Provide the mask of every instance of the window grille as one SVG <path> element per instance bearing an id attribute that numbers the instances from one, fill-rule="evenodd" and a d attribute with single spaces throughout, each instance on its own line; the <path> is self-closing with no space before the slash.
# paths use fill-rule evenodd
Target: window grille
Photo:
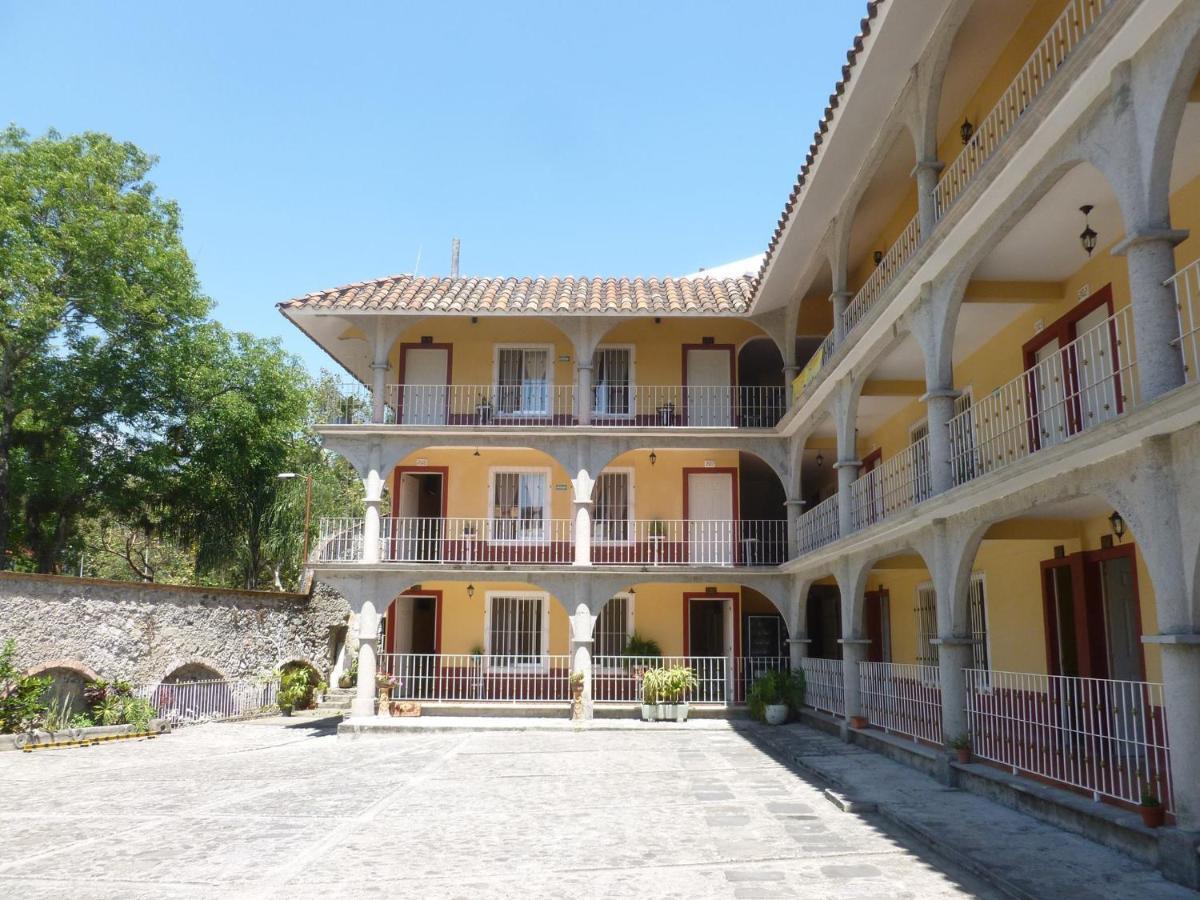
<path id="1" fill-rule="evenodd" d="M 629 626 L 632 598 L 623 594 L 612 597 L 601 610 L 594 628 L 594 641 L 595 655 L 601 657 L 623 656 L 629 637 Z"/>
<path id="2" fill-rule="evenodd" d="M 530 413 L 549 414 L 549 351 L 544 348 L 499 348 L 497 359 L 497 410 L 503 414 Z"/>
<path id="3" fill-rule="evenodd" d="M 516 658 L 508 661 L 515 664 L 540 664 L 543 653 L 544 596 L 539 595 L 498 595 L 489 597 L 489 609 L 488 654 Z"/>
<path id="4" fill-rule="evenodd" d="M 547 477 L 544 472 L 498 471 L 494 473 L 492 518 L 493 522 L 493 540 L 545 540 Z"/>
<path id="5" fill-rule="evenodd" d="M 916 660 L 918 664 L 929 665 L 938 665 L 937 645 L 932 643 L 937 637 L 936 593 L 930 581 L 917 586 L 916 597 L 915 617 L 917 625 L 917 637 Z"/>
<path id="6" fill-rule="evenodd" d="M 968 611 L 970 635 L 973 641 L 971 648 L 971 668 L 987 669 L 989 665 L 985 581 L 983 572 L 973 572 L 968 587 Z M 938 665 L 937 645 L 932 642 L 938 635 L 935 591 L 932 583 L 928 582 L 918 585 L 915 613 L 917 625 L 917 663 L 931 665 Z"/>
<path id="7" fill-rule="evenodd" d="M 602 472 L 598 478 L 595 488 L 595 496 L 593 530 L 596 540 L 602 542 L 625 542 L 629 540 L 630 518 L 630 475 L 626 472 Z"/>
<path id="8" fill-rule="evenodd" d="M 593 412 L 598 415 L 627 416 L 631 414 L 632 352 L 627 348 L 599 348 L 594 357 L 593 386 Z"/>

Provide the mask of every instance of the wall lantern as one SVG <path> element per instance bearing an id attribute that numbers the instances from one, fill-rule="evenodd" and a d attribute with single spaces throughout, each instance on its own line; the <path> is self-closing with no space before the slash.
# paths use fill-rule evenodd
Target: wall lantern
<path id="1" fill-rule="evenodd" d="M 1080 235 L 1080 242 L 1090 258 L 1096 246 L 1098 236 L 1096 231 L 1090 227 L 1088 220 L 1088 216 L 1093 209 L 1093 205 L 1088 204 L 1080 207 L 1080 211 L 1085 215 L 1085 228 Z"/>
<path id="2" fill-rule="evenodd" d="M 964 118 L 964 121 L 960 127 L 960 135 L 962 143 L 964 146 L 968 144 L 974 133 L 974 127 L 968 118 Z"/>
<path id="3" fill-rule="evenodd" d="M 466 589 L 467 595 L 469 599 L 474 597 L 475 592 L 475 588 L 473 584 L 468 584 Z"/>
<path id="4" fill-rule="evenodd" d="M 649 461 L 651 466 L 655 465 L 657 461 L 657 454 L 652 450 L 649 455 Z"/>
<path id="5" fill-rule="evenodd" d="M 819 451 L 816 457 L 816 464 L 818 468 L 822 467 L 824 460 L 823 454 Z"/>
<path id="6" fill-rule="evenodd" d="M 1113 533 L 1119 541 L 1125 533 L 1125 523 L 1123 517 L 1115 509 L 1109 517 L 1110 526 Z"/>
<path id="7" fill-rule="evenodd" d="M 875 265 L 878 266 L 882 262 L 883 256 L 883 251 L 879 250 L 875 250 L 873 253 L 873 260 Z"/>

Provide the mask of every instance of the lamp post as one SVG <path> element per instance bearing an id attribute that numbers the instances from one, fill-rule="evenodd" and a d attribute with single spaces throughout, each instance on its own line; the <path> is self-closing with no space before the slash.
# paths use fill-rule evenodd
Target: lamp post
<path id="1" fill-rule="evenodd" d="M 309 550 L 309 532 L 310 526 L 313 478 L 311 473 L 305 473 L 304 477 L 306 482 L 305 505 L 303 532 L 303 547 L 300 568 L 301 574 L 306 564 Z M 301 477 L 298 473 L 290 472 L 278 473 L 277 478 L 284 480 L 288 480 Z"/>

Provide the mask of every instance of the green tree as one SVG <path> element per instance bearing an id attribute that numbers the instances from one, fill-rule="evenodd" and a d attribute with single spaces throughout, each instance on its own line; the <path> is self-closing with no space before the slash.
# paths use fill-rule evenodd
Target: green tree
<path id="1" fill-rule="evenodd" d="M 209 309 L 181 239 L 178 207 L 159 197 L 147 176 L 155 160 L 133 145 L 94 132 L 64 138 L 53 132 L 35 140 L 13 126 L 0 132 L 0 544 L 9 548 L 16 537 L 30 549 L 35 569 L 52 572 L 83 515 L 93 508 L 123 506 L 134 484 L 152 482 L 171 454 L 161 438 L 180 417 L 189 346 L 195 339 L 195 327 Z"/>

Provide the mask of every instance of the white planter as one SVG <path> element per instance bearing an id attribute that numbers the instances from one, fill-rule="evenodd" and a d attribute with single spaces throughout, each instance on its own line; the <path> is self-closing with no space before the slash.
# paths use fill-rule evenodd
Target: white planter
<path id="1" fill-rule="evenodd" d="M 765 706 L 765 720 L 767 724 L 773 726 L 783 724 L 787 719 L 789 710 L 787 704 L 770 704 Z"/>
<path id="2" fill-rule="evenodd" d="M 643 721 L 672 721 L 683 723 L 687 721 L 688 709 L 688 704 L 685 702 L 676 704 L 642 704 L 641 708 Z"/>

